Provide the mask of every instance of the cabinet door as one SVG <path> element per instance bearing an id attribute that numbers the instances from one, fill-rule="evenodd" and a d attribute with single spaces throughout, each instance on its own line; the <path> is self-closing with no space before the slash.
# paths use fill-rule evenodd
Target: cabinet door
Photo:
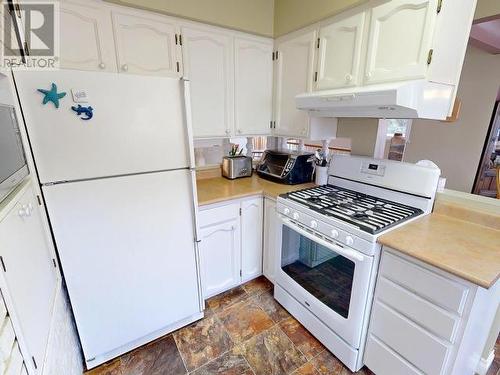
<path id="1" fill-rule="evenodd" d="M 157 18 L 153 16 L 143 15 L 133 15 L 117 13 L 113 12 L 113 25 L 116 44 L 116 52 L 119 72 L 124 73 L 176 77 L 180 77 L 182 73 L 178 57 L 178 46 L 176 43 L 176 36 L 178 29 L 176 23 L 165 17 Z"/>
<path id="2" fill-rule="evenodd" d="M 264 236 L 263 259 L 263 273 L 270 281 L 274 283 L 275 277 L 275 259 L 277 252 L 278 241 L 277 243 L 278 224 L 276 210 L 276 202 L 266 197 L 264 205 Z"/>
<path id="3" fill-rule="evenodd" d="M 360 80 L 360 67 L 363 37 L 366 20 L 366 12 L 362 12 L 346 18 L 339 19 L 331 24 L 320 28 L 319 34 L 318 77 L 316 85 L 316 89 L 320 90 L 354 86 L 358 85 Z"/>
<path id="4" fill-rule="evenodd" d="M 183 44 L 182 51 L 185 76 L 190 79 L 191 88 L 192 123 L 194 136 L 200 138 L 226 137 L 231 135 L 234 118 L 234 66 L 232 37 L 218 32 L 187 27 L 181 27 Z"/>
<path id="5" fill-rule="evenodd" d="M 248 200 L 242 201 L 241 206 L 241 256 L 242 282 L 250 280 L 262 274 L 262 245 L 263 217 L 263 202 L 261 197 Z"/>
<path id="6" fill-rule="evenodd" d="M 60 12 L 60 28 L 63 32 L 60 33 L 60 67 L 64 69 L 72 69 L 83 70 L 116 72 L 116 61 L 111 19 L 111 12 L 101 5 L 88 1 L 83 2 L 65 1 L 59 2 Z"/>
<path id="7" fill-rule="evenodd" d="M 49 245 L 37 200 L 32 190 L 28 188 L 14 207 L 0 223 L 0 237 L 2 241 L 0 252 L 5 266 L 4 275 L 7 287 L 7 292 L 13 305 L 12 319 L 16 319 L 21 329 L 21 333 L 30 355 L 34 357 L 40 372 L 44 360 L 51 323 L 52 309 L 58 280 L 57 271 L 54 265 Z"/>
<path id="8" fill-rule="evenodd" d="M 427 61 L 431 45 L 436 13 L 436 0 L 393 0 L 372 8 L 371 22 L 369 35 L 365 77 L 365 83 L 375 83 L 391 81 L 425 78 L 428 67 Z"/>
<path id="9" fill-rule="evenodd" d="M 307 33 L 284 41 L 278 41 L 276 45 L 276 49 L 278 56 L 275 62 L 275 86 L 274 101 L 275 135 L 282 136 L 292 136 L 303 137 L 307 136 L 309 128 L 309 118 L 307 112 L 296 109 L 295 96 L 301 93 L 310 92 L 312 88 L 313 69 L 315 57 L 316 31 L 311 31 Z"/>
<path id="10" fill-rule="evenodd" d="M 203 294 L 205 299 L 222 292 L 235 286 L 240 284 L 241 248 L 239 205 L 237 204 L 200 212 L 200 241 L 199 246 L 202 277 Z"/>
<path id="11" fill-rule="evenodd" d="M 272 113 L 272 41 L 267 42 L 241 38 L 236 38 L 234 43 L 235 57 L 235 125 L 236 135 L 260 135 L 271 134 L 270 123 Z"/>

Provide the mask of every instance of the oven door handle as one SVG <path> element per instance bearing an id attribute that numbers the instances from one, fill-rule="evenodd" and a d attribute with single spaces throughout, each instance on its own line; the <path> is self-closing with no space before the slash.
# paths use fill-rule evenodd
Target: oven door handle
<path id="1" fill-rule="evenodd" d="M 283 223 L 301 235 L 325 247 L 330 249 L 343 256 L 351 260 L 355 260 L 359 262 L 363 262 L 366 258 L 361 254 L 355 250 L 347 249 L 343 248 L 335 244 L 325 240 L 306 231 L 299 227 L 290 220 L 280 215 L 280 218 Z"/>

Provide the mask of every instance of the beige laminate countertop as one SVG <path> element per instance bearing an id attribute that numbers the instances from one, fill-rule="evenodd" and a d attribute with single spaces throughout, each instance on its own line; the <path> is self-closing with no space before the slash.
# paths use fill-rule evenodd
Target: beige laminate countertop
<path id="1" fill-rule="evenodd" d="M 254 174 L 252 177 L 231 180 L 221 177 L 217 177 L 197 180 L 197 184 L 198 204 L 201 206 L 220 202 L 233 199 L 262 194 L 266 196 L 274 199 L 279 195 L 287 192 L 294 191 L 314 186 L 313 183 L 294 185 L 288 185 L 280 184 L 263 179 Z"/>
<path id="2" fill-rule="evenodd" d="M 500 230 L 437 213 L 433 213 L 416 220 L 379 237 L 379 242 L 396 250 L 469 281 L 484 288 L 489 288 L 497 281 L 500 275 Z"/>

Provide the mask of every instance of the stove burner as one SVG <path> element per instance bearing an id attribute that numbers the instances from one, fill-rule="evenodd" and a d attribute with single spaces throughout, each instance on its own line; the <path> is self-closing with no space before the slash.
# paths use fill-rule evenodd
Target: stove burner
<path id="1" fill-rule="evenodd" d="M 330 217 L 346 222 L 351 225 L 356 226 L 362 230 L 372 234 L 376 234 L 386 229 L 423 213 L 420 209 L 350 190 L 331 185 L 321 186 L 297 191 L 281 195 L 282 198 L 289 199 L 304 205 L 313 210 Z"/>

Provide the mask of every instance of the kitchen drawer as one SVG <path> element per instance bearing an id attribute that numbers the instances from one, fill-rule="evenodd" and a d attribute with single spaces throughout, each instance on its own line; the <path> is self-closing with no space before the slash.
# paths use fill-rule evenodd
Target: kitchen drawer
<path id="1" fill-rule="evenodd" d="M 458 317 L 417 296 L 411 292 L 392 282 L 384 277 L 380 277 L 376 289 L 376 298 L 418 324 L 432 333 L 452 343 L 455 341 L 455 334 L 460 321 Z"/>
<path id="2" fill-rule="evenodd" d="M 382 258 L 380 269 L 380 274 L 385 277 L 406 288 L 412 291 L 418 295 L 446 309 L 461 315 L 465 304 L 468 290 L 465 286 L 437 274 L 389 253 L 385 251 Z"/>
<path id="3" fill-rule="evenodd" d="M 364 358 L 364 364 L 372 371 L 376 374 L 386 374 L 409 375 L 420 375 L 424 374 L 407 362 L 396 353 L 372 335 L 370 335 L 367 340 Z"/>
<path id="4" fill-rule="evenodd" d="M 217 207 L 203 208 L 199 210 L 199 216 L 198 214 L 199 224 L 201 228 L 218 223 L 227 221 L 237 217 L 239 217 L 240 202 L 237 202 Z"/>
<path id="5" fill-rule="evenodd" d="M 377 299 L 374 304 L 372 314 L 370 326 L 370 332 L 389 347 L 415 366 L 427 374 L 441 374 L 446 365 L 447 359 L 451 345 L 443 342 L 401 315 L 380 302 Z"/>

